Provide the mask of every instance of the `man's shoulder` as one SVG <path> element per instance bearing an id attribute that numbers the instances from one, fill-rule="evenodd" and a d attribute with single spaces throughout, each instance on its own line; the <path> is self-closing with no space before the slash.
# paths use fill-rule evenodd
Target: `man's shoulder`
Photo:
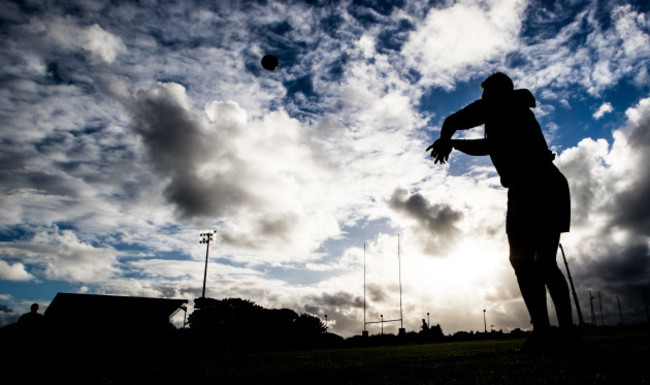
<path id="1" fill-rule="evenodd" d="M 44 318 L 44 317 L 42 314 L 38 313 L 25 313 L 19 317 L 19 322 L 22 322 L 36 320 L 40 320 Z"/>

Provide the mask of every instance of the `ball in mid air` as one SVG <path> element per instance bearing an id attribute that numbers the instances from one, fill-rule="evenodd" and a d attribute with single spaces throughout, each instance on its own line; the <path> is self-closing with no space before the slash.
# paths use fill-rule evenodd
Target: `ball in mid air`
<path id="1" fill-rule="evenodd" d="M 265 55 L 262 59 L 261 61 L 262 67 L 266 69 L 267 70 L 272 71 L 276 69 L 279 65 L 279 60 L 273 55 Z"/>

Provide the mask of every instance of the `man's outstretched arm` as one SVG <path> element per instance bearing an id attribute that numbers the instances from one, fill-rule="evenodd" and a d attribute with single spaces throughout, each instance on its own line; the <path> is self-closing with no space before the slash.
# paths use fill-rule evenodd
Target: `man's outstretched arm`
<path id="1" fill-rule="evenodd" d="M 464 153 L 468 155 L 475 156 L 482 156 L 489 155 L 489 151 L 488 144 L 486 139 L 476 139 L 470 140 L 452 139 L 451 142 L 451 146 L 455 149 Z"/>
<path id="2" fill-rule="evenodd" d="M 451 139 L 454 133 L 458 130 L 464 130 L 479 126 L 480 125 L 485 123 L 485 104 L 484 100 L 480 99 L 468 105 L 456 112 L 446 118 L 441 129 L 440 139 L 447 140 Z"/>
<path id="3" fill-rule="evenodd" d="M 483 100 L 477 100 L 469 105 L 446 118 L 441 129 L 440 138 L 427 148 L 426 151 L 431 150 L 431 156 L 435 159 L 435 163 L 439 163 L 443 164 L 447 161 L 452 150 L 452 136 L 458 130 L 463 130 L 475 127 L 484 123 L 485 119 L 485 105 Z M 471 151 L 479 145 L 470 145 L 467 151 Z M 459 147 L 458 150 L 474 156 L 474 154 L 462 150 Z M 482 152 L 476 155 L 488 155 Z"/>

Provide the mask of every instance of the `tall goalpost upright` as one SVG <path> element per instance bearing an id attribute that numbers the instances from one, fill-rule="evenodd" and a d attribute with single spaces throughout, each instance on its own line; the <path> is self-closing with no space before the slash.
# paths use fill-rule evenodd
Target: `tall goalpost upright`
<path id="1" fill-rule="evenodd" d="M 364 325 L 363 329 L 362 336 L 367 337 L 368 333 L 366 326 L 369 324 L 381 323 L 382 327 L 381 329 L 383 334 L 383 323 L 395 322 L 400 321 L 399 335 L 405 335 L 405 329 L 403 325 L 403 313 L 402 290 L 401 267 L 400 238 L 400 234 L 398 233 L 397 251 L 398 257 L 398 271 L 399 291 L 400 313 L 400 318 L 391 320 L 383 320 L 383 314 L 380 316 L 381 320 L 379 321 L 367 321 L 366 314 L 367 305 L 366 304 L 366 245 L 364 242 L 364 248 L 363 287 L 364 296 L 363 303 L 364 321 Z"/>

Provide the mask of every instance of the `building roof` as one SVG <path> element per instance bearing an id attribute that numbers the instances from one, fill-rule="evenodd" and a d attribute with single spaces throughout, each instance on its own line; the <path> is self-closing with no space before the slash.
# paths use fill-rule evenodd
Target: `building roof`
<path id="1" fill-rule="evenodd" d="M 189 301 L 185 299 L 173 299 L 106 295 L 86 294 L 58 293 L 44 313 L 47 326 L 53 328 L 78 329 L 83 327 L 87 328 L 106 327 L 113 329 L 154 329 L 168 326 L 170 318 Z"/>

